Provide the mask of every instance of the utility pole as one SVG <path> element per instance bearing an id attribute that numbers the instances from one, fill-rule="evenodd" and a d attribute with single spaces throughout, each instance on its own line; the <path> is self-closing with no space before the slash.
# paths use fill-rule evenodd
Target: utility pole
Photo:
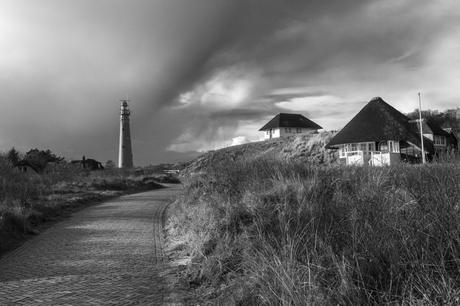
<path id="1" fill-rule="evenodd" d="M 425 156 L 424 146 L 423 137 L 423 126 L 422 122 L 421 105 L 421 100 L 420 93 L 418 93 L 419 99 L 419 118 L 421 141 L 421 145 L 422 163 L 424 164 L 426 163 Z"/>

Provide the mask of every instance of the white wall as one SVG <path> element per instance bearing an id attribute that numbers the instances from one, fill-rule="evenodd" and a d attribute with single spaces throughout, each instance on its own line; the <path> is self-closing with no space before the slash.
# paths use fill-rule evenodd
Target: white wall
<path id="1" fill-rule="evenodd" d="M 284 137 L 307 133 L 317 130 L 310 128 L 287 128 L 281 127 L 283 128 L 278 128 L 272 129 L 272 138 Z M 270 134 L 266 132 L 268 131 L 264 131 L 264 139 L 270 139 Z"/>
<path id="2" fill-rule="evenodd" d="M 363 151 L 365 158 L 367 155 L 369 159 L 370 156 L 372 151 L 379 151 L 379 144 L 376 145 L 375 142 L 360 142 L 362 143 L 358 143 L 350 144 L 340 145 L 339 153 L 339 157 L 341 158 L 345 158 L 346 152 L 348 152 Z M 399 141 L 387 141 L 388 149 L 389 152 L 396 153 L 400 153 L 400 150 Z"/>
<path id="3" fill-rule="evenodd" d="M 280 136 L 280 129 L 278 128 L 273 128 L 275 129 L 271 129 L 271 138 L 270 135 L 270 130 L 268 130 L 264 131 L 264 140 L 270 139 L 273 138 L 279 138 Z"/>

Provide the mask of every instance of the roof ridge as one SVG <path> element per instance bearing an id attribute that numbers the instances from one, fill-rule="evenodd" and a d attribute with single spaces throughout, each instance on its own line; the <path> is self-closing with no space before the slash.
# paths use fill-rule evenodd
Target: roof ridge
<path id="1" fill-rule="evenodd" d="M 297 113 L 279 113 L 260 129 L 258 131 L 263 131 L 274 128 L 285 127 L 290 127 L 309 128 L 318 130 L 323 128 L 311 120 L 307 118 L 301 114 Z"/>

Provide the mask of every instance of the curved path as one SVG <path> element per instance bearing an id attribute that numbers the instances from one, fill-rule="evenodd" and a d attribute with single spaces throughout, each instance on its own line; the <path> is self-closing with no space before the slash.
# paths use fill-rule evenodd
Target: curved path
<path id="1" fill-rule="evenodd" d="M 164 305 L 167 294 L 165 280 L 159 274 L 164 268 L 166 261 L 163 252 L 163 212 L 178 191 L 178 186 L 120 197 L 85 209 L 75 214 L 68 220 L 61 222 L 0 259 L 0 305 Z"/>

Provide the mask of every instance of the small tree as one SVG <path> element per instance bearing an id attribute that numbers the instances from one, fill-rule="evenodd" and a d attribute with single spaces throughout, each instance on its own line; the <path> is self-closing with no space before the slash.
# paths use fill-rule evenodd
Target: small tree
<path id="1" fill-rule="evenodd" d="M 116 168 L 116 164 L 110 159 L 106 162 L 105 167 L 107 169 L 112 169 Z"/>
<path id="2" fill-rule="evenodd" d="M 32 149 L 26 153 L 24 159 L 31 161 L 33 161 L 43 165 L 46 166 L 46 164 L 51 162 L 58 163 L 64 160 L 63 156 L 62 158 L 57 156 L 49 150 L 43 151 L 45 150 L 39 150 L 37 148 L 33 149 Z"/>
<path id="3" fill-rule="evenodd" d="M 7 160 L 9 160 L 13 165 L 17 163 L 20 159 L 19 153 L 13 146 L 7 153 Z"/>

